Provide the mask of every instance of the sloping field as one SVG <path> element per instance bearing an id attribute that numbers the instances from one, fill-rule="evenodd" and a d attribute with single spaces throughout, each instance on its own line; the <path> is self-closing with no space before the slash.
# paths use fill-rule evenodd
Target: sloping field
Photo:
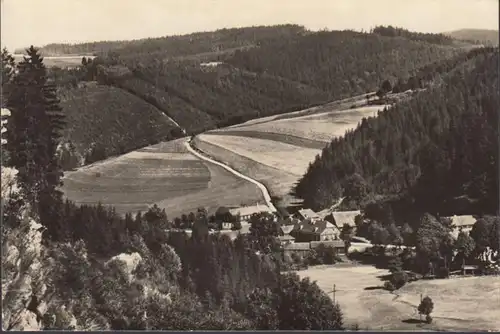
<path id="1" fill-rule="evenodd" d="M 302 277 L 307 277 L 316 281 L 321 288 L 332 297 L 334 283 L 336 291 L 336 300 L 344 311 L 345 321 L 348 325 L 358 323 L 362 329 L 379 330 L 448 330 L 463 331 L 486 330 L 500 330 L 500 279 L 496 277 L 480 277 L 425 281 L 419 281 L 408 284 L 395 294 L 378 288 L 384 284 L 379 278 L 389 272 L 369 266 L 336 267 L 330 266 L 320 266 L 297 272 Z M 419 318 L 416 308 L 420 300 L 420 293 L 430 296 L 434 302 L 433 322 L 431 325 L 410 323 Z"/>
<path id="2" fill-rule="evenodd" d="M 376 115 L 377 111 L 382 110 L 384 106 L 367 106 L 363 107 L 338 111 L 330 111 L 303 116 L 290 118 L 279 119 L 268 122 L 254 124 L 243 127 L 232 128 L 227 130 L 223 130 L 224 132 L 229 131 L 233 134 L 239 131 L 247 132 L 268 133 L 277 134 L 283 136 L 290 136 L 308 139 L 310 141 L 328 143 L 333 137 L 342 136 L 348 130 L 356 127 L 363 117 L 368 117 Z"/>
<path id="3" fill-rule="evenodd" d="M 347 103 L 335 102 L 326 106 L 313 108 L 302 111 L 250 121 L 241 125 L 208 132 L 196 137 L 194 141 L 194 145 L 217 160 L 223 162 L 242 173 L 259 181 L 266 185 L 273 196 L 282 197 L 282 204 L 286 206 L 299 202 L 290 192 L 297 181 L 307 170 L 309 165 L 333 137 L 344 135 L 347 130 L 355 128 L 362 118 L 376 115 L 377 111 L 382 110 L 384 106 L 369 106 L 339 110 L 339 106 L 345 108 Z M 360 97 L 349 99 L 349 103 L 363 103 Z"/>
<path id="4" fill-rule="evenodd" d="M 68 198 L 78 203 L 94 204 L 100 202 L 106 205 L 114 205 L 118 213 L 125 213 L 130 211 L 145 210 L 151 205 L 155 203 L 166 210 L 168 217 L 173 218 L 184 213 L 195 212 L 198 207 L 205 206 L 211 214 L 221 205 L 229 206 L 247 204 L 264 203 L 261 193 L 257 187 L 251 183 L 235 176 L 221 167 L 200 160 L 188 152 L 184 145 L 186 139 L 184 138 L 151 146 L 114 158 L 85 167 L 73 172 L 65 173 L 63 191 Z"/>
<path id="5" fill-rule="evenodd" d="M 263 164 L 244 156 L 233 152 L 210 142 L 212 135 L 207 135 L 208 139 L 204 139 L 197 136 L 193 141 L 194 146 L 201 150 L 206 154 L 227 165 L 245 175 L 257 180 L 266 186 L 270 192 L 272 196 L 276 196 L 288 198 L 288 193 L 298 178 L 297 176 L 286 171 Z M 293 202 L 293 198 L 289 197 L 288 202 Z"/>

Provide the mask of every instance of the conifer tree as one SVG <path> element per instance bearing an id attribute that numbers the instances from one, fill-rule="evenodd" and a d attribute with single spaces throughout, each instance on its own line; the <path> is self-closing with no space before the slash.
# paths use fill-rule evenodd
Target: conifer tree
<path id="1" fill-rule="evenodd" d="M 56 88 L 47 79 L 47 72 L 42 58 L 34 47 L 30 47 L 27 51 L 27 55 L 17 66 L 18 72 L 12 80 L 12 86 L 7 103 L 7 107 L 11 112 L 11 117 L 7 125 L 7 149 L 10 153 L 9 164 L 19 170 L 18 180 L 24 197 L 38 215 L 52 237 L 59 238 L 60 220 L 56 217 L 61 201 L 61 192 L 57 189 L 61 184 L 61 178 L 62 174 L 56 154 L 56 150 L 64 123 L 64 119 L 56 93 Z"/>

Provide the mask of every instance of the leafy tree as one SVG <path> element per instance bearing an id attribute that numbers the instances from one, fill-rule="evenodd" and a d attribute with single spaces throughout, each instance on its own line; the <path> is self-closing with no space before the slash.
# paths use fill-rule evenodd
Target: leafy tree
<path id="1" fill-rule="evenodd" d="M 256 317 L 258 329 L 283 330 L 343 330 L 342 313 L 338 305 L 333 304 L 332 300 L 319 288 L 315 282 L 311 282 L 308 278 L 301 279 L 295 274 L 284 274 L 280 276 L 279 285 L 271 290 L 257 290 L 252 293 L 246 315 Z"/>
<path id="2" fill-rule="evenodd" d="M 250 220 L 250 233 L 248 236 L 252 249 L 259 251 L 266 254 L 276 253 L 279 248 L 279 243 L 277 239 L 279 235 L 280 231 L 279 224 L 275 218 L 272 214 L 263 213 L 253 215 Z"/>
<path id="3" fill-rule="evenodd" d="M 425 298 L 424 297 L 418 307 L 418 311 L 420 315 L 426 315 L 426 320 L 429 324 L 430 323 L 432 322 L 432 318 L 430 316 L 434 308 L 434 304 L 431 298 L 427 296 Z"/>
<path id="4" fill-rule="evenodd" d="M 475 243 L 473 238 L 466 233 L 462 231 L 460 231 L 454 246 L 457 251 L 459 256 L 462 260 L 461 259 L 462 264 L 465 264 L 465 262 L 473 253 L 475 249 Z"/>

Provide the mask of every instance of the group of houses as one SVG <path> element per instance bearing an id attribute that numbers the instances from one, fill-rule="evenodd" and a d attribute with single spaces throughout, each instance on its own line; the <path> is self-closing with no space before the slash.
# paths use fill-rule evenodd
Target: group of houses
<path id="1" fill-rule="evenodd" d="M 250 224 L 249 222 L 253 214 L 266 213 L 274 215 L 276 220 L 280 222 L 280 235 L 278 238 L 285 251 L 291 251 L 295 252 L 308 251 L 315 248 L 321 244 L 327 246 L 336 248 L 342 254 L 345 248 L 344 242 L 341 238 L 341 231 L 344 225 L 348 225 L 355 232 L 356 228 L 355 217 L 361 214 L 359 210 L 353 211 L 331 212 L 325 215 L 321 215 L 310 209 L 303 209 L 299 210 L 294 214 L 278 219 L 278 214 L 272 211 L 268 206 L 260 204 L 249 206 L 244 206 L 232 208 L 225 210 L 218 210 L 222 216 L 227 211 L 231 214 L 227 217 L 232 217 L 232 221 L 227 220 L 221 223 L 221 233 L 225 233 L 236 232 L 236 234 L 241 234 L 249 233 Z M 241 228 L 237 231 L 231 231 L 237 223 Z"/>
<path id="2" fill-rule="evenodd" d="M 281 234 L 279 238 L 285 252 L 293 252 L 308 251 L 317 247 L 321 244 L 335 248 L 339 254 L 345 253 L 345 246 L 344 242 L 341 238 L 341 231 L 344 225 L 348 225 L 354 232 L 356 228 L 355 219 L 360 213 L 359 210 L 353 211 L 332 212 L 323 217 L 319 214 L 310 209 L 301 209 L 296 214 L 292 215 L 283 221 L 281 225 Z"/>

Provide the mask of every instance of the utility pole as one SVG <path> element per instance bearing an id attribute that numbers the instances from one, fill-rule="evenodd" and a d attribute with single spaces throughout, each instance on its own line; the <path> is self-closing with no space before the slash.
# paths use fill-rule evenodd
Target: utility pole
<path id="1" fill-rule="evenodd" d="M 333 294 L 333 302 L 335 305 L 336 301 L 336 286 L 334 283 L 333 288 L 333 292 L 332 290 Z"/>

